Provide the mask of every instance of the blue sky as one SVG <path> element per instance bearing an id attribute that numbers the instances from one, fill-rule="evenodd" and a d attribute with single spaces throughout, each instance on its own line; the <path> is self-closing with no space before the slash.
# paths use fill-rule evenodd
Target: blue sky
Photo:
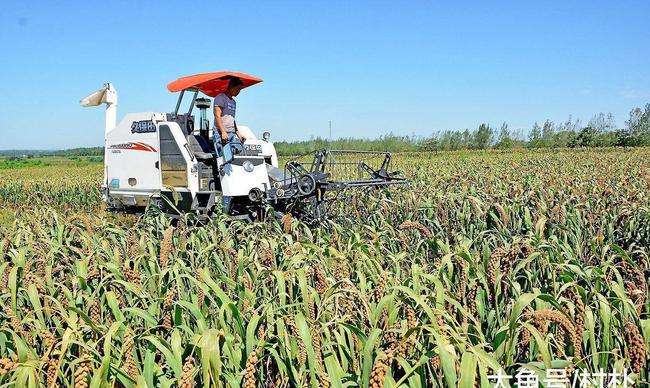
<path id="1" fill-rule="evenodd" d="M 650 1 L 515 1 L 509 2 L 357 1 L 245 1 L 177 2 L 111 1 L 100 2 L 4 0 L 0 17 L 0 118 L 0 149 L 18 148 L 47 149 L 102 145 L 103 139 L 103 109 L 79 107 L 79 100 L 108 81 L 113 82 L 119 93 L 118 120 L 127 112 L 172 110 L 177 97 L 166 90 L 167 83 L 181 76 L 208 71 L 235 70 L 261 77 L 265 82 L 243 91 L 238 100 L 238 122 L 259 131 L 271 130 L 274 140 L 293 140 L 328 135 L 328 120 L 332 120 L 333 136 L 375 137 L 390 132 L 425 136 L 447 129 L 476 128 L 482 121 L 498 126 L 505 121 L 526 133 L 535 121 L 565 121 L 569 115 L 586 121 L 597 112 L 612 112 L 621 126 L 632 108 L 650 102 L 650 29 L 647 23 Z"/>

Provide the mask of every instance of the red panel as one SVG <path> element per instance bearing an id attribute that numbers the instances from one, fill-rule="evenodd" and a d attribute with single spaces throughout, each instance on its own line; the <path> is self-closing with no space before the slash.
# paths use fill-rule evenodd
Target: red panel
<path id="1" fill-rule="evenodd" d="M 210 73 L 203 73 L 180 78 L 172 82 L 167 85 L 168 90 L 172 92 L 177 92 L 188 89 L 197 89 L 208 96 L 213 97 L 225 91 L 227 87 L 230 77 L 237 77 L 243 82 L 244 88 L 261 82 L 263 80 L 243 73 L 233 72 L 214 72 Z"/>

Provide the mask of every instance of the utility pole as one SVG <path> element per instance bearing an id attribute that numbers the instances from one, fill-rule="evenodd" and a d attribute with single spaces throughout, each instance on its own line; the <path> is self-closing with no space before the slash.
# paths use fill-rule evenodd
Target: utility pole
<path id="1" fill-rule="evenodd" d="M 332 139 L 332 122 L 333 121 L 329 120 L 329 140 L 331 143 Z"/>

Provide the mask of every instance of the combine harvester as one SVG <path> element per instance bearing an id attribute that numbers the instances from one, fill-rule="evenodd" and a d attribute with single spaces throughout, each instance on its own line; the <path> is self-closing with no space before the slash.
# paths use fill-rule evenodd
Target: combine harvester
<path id="1" fill-rule="evenodd" d="M 316 151 L 310 161 L 291 160 L 279 169 L 277 153 L 267 131 L 259 140 L 248 127 L 237 125 L 246 138 L 242 150 L 226 145 L 221 156 L 215 152 L 208 115 L 212 100 L 199 96 L 199 92 L 212 98 L 225 90 L 230 78 L 239 77 L 246 87 L 259 83 L 261 79 L 235 72 L 214 72 L 180 78 L 167 85 L 168 91 L 180 93 L 175 109 L 172 113 L 156 112 L 129 113 L 116 125 L 117 92 L 111 83 L 80 101 L 84 107 L 106 104 L 103 197 L 110 210 L 140 213 L 151 203 L 171 216 L 192 212 L 202 216 L 208 216 L 218 209 L 220 203 L 225 213 L 242 219 L 259 220 L 271 215 L 278 217 L 290 213 L 306 222 L 314 224 L 326 219 L 332 198 L 326 194 L 351 188 L 380 187 L 408 182 L 396 172 L 389 172 L 391 153 L 385 152 L 330 150 Z M 333 180 L 334 170 L 355 172 L 356 177 Z M 186 113 L 179 112 L 185 95 L 191 99 Z M 195 106 L 199 111 L 198 127 L 192 113 Z"/>

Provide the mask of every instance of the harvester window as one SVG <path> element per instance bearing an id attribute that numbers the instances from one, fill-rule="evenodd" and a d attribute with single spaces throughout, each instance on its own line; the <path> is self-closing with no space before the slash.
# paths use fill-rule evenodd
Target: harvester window
<path id="1" fill-rule="evenodd" d="M 173 187 L 188 187 L 187 176 L 187 165 L 185 159 L 182 154 L 180 148 L 174 138 L 169 125 L 160 125 L 159 129 L 160 139 L 160 152 L 162 180 L 163 185 Z"/>

